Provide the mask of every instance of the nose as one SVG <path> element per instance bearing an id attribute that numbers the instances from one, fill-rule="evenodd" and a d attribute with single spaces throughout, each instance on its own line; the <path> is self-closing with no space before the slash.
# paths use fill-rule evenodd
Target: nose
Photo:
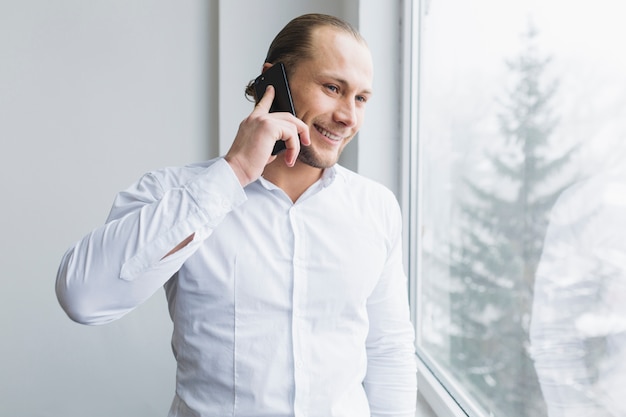
<path id="1" fill-rule="evenodd" d="M 347 127 L 354 127 L 358 121 L 356 105 L 355 101 L 351 98 L 346 98 L 339 101 L 335 110 L 334 115 L 335 122 L 341 123 L 343 125 Z"/>

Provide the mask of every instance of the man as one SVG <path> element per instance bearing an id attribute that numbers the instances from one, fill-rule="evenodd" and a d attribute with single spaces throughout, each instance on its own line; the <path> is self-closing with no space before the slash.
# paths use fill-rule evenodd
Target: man
<path id="1" fill-rule="evenodd" d="M 123 316 L 164 286 L 174 327 L 172 344 L 177 364 L 176 394 L 169 415 L 173 416 L 414 416 L 416 389 L 413 331 L 409 318 L 405 277 L 402 265 L 400 213 L 393 194 L 381 186 L 335 164 L 341 152 L 359 130 L 372 86 L 372 60 L 363 38 L 345 22 L 330 16 L 311 14 L 294 19 L 277 35 L 269 50 L 263 71 L 280 61 L 286 65 L 297 118 L 288 113 L 268 113 L 275 92 L 270 86 L 251 114 L 241 124 L 229 152 L 224 157 L 191 166 L 165 169 L 147 174 L 133 186 L 118 195 L 106 224 L 87 235 L 64 255 L 57 278 L 57 296 L 71 319 L 88 324 L 104 323 Z M 284 141 L 287 149 L 277 156 L 270 156 L 276 140 Z"/>

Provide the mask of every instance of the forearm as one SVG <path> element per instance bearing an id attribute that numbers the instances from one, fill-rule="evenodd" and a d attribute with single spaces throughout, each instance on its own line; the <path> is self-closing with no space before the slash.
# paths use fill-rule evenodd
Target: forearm
<path id="1" fill-rule="evenodd" d="M 140 210 L 111 221 L 88 234 L 67 251 L 62 260 L 57 277 L 56 290 L 59 301 L 66 312 L 73 320 L 87 324 L 97 324 L 117 319 L 150 297 L 177 271 L 184 260 L 185 252 L 193 252 L 195 244 L 188 245 L 181 251 L 168 257 L 164 257 L 168 252 L 184 239 L 184 233 L 193 233 L 193 226 L 200 227 L 201 215 L 188 213 L 179 224 L 174 223 L 173 216 L 159 214 L 167 204 L 168 197 L 176 200 L 177 196 L 168 196 L 163 200 L 147 205 Z"/>
<path id="2" fill-rule="evenodd" d="M 246 198 L 233 173 L 223 163 L 212 166 L 182 185 L 161 190 L 151 178 L 145 179 L 130 190 L 119 195 L 107 223 L 91 232 L 66 252 L 61 263 L 57 277 L 56 289 L 59 302 L 72 319 L 81 323 L 98 324 L 117 319 L 143 302 L 153 294 L 175 273 L 230 210 Z"/>

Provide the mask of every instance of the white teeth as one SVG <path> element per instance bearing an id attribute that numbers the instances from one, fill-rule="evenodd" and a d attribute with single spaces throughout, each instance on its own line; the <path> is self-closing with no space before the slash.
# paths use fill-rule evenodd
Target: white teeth
<path id="1" fill-rule="evenodd" d="M 318 126 L 316 126 L 317 130 L 323 135 L 328 138 L 334 141 L 338 141 L 342 140 L 342 137 L 335 135 Z"/>

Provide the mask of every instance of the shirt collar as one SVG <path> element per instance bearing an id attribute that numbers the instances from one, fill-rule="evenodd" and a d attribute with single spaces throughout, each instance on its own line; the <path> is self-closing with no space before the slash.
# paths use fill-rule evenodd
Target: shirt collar
<path id="1" fill-rule="evenodd" d="M 320 179 L 320 182 L 323 187 L 327 187 L 333 183 L 336 177 L 338 172 L 337 169 L 337 165 L 333 165 L 333 166 L 324 170 Z"/>
<path id="2" fill-rule="evenodd" d="M 338 165 L 334 165 L 330 167 L 323 170 L 322 175 L 318 181 L 310 187 L 313 187 L 317 185 L 323 188 L 330 186 L 335 180 L 338 174 L 342 173 L 337 169 Z M 274 184 L 262 176 L 257 180 L 266 190 L 275 190 L 279 188 Z"/>

